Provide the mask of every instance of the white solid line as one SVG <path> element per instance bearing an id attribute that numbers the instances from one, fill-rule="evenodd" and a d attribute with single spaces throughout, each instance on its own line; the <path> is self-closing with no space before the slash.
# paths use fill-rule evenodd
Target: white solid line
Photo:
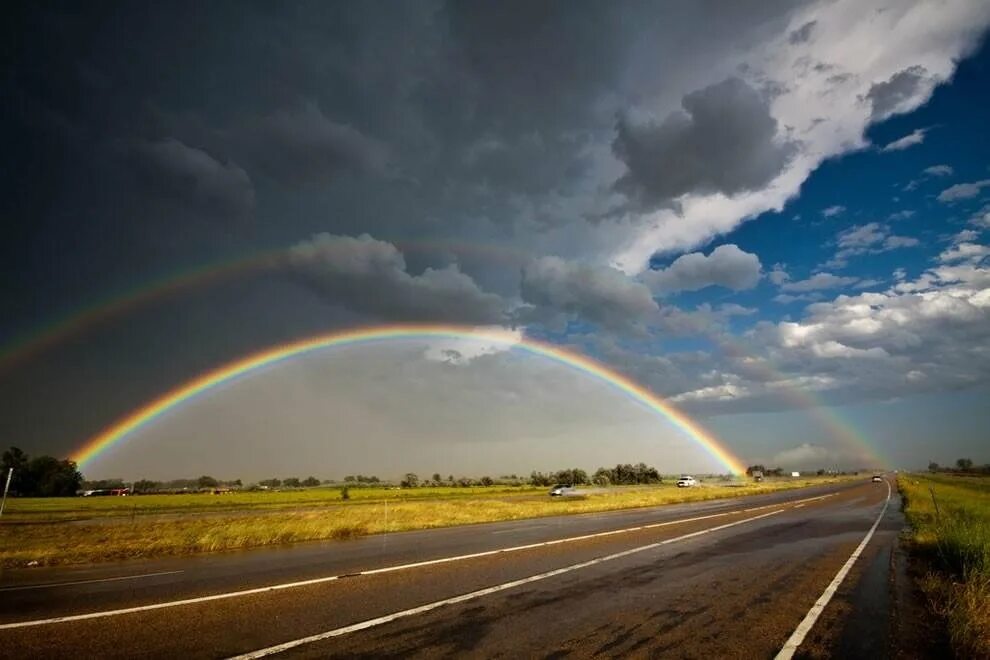
<path id="1" fill-rule="evenodd" d="M 889 506 L 891 491 L 890 484 L 887 480 L 887 497 L 879 515 L 866 535 L 806 615 L 776 656 L 776 660 L 790 660 L 807 635 L 811 630 L 819 617 L 873 536 Z"/>
<path id="2" fill-rule="evenodd" d="M 174 570 L 126 576 L 83 580 L 72 581 L 57 583 L 46 583 L 18 586 L 0 587 L 0 592 L 17 591 L 49 588 L 106 582 L 129 580 L 166 575 L 176 574 L 184 572 L 183 570 Z"/>
<path id="3" fill-rule="evenodd" d="M 0 630 L 12 629 L 100 618 L 182 606 L 251 595 L 267 592 L 310 586 L 335 581 L 345 576 L 333 575 L 312 579 L 272 585 L 249 589 L 138 606 L 57 617 L 0 624 Z M 693 517 L 559 539 L 461 555 L 373 569 L 347 574 L 346 577 L 378 574 L 459 561 L 556 545 L 692 522 L 730 515 L 739 511 L 716 513 Z M 753 509 L 792 505 L 798 503 L 822 499 L 834 494 L 826 495 L 758 507 Z"/>
<path id="4" fill-rule="evenodd" d="M 427 612 L 446 605 L 456 604 L 516 587 L 628 556 L 676 542 L 722 530 L 783 512 L 785 509 L 778 510 L 694 532 L 586 561 L 449 598 L 335 629 L 233 657 L 229 660 L 250 660 L 280 653 L 300 646 L 370 628 L 403 618 Z"/>

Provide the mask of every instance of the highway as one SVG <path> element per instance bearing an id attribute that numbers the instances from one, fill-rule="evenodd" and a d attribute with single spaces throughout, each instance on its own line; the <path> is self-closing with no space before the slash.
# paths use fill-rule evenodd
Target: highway
<path id="1" fill-rule="evenodd" d="M 0 654 L 4 657 L 148 658 L 305 657 L 684 657 L 754 658 L 794 653 L 796 657 L 892 657 L 899 633 L 897 536 L 903 525 L 899 501 L 888 483 L 853 482 L 740 499 L 382 535 L 352 540 L 166 560 L 121 562 L 96 566 L 7 570 L 0 577 Z"/>

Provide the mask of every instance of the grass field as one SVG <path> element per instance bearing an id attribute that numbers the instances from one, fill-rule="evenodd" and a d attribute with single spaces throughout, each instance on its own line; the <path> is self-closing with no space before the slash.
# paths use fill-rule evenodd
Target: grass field
<path id="1" fill-rule="evenodd" d="M 899 476 L 898 482 L 905 504 L 905 513 L 912 530 L 912 549 L 931 567 L 931 571 L 921 582 L 934 612 L 945 619 L 953 651 L 959 658 L 990 658 L 990 477 L 912 474 Z"/>
<path id="2" fill-rule="evenodd" d="M 833 482 L 836 478 L 774 479 L 760 484 L 704 484 L 692 489 L 679 489 L 672 485 L 589 488 L 587 495 L 549 498 L 547 488 L 498 486 L 465 488 L 421 488 L 398 490 L 379 488 L 351 488 L 347 502 L 336 487 L 277 492 L 249 492 L 221 495 L 199 494 L 114 497 L 29 499 L 11 499 L 0 523 L 0 565 L 7 567 L 107 561 L 127 558 L 177 555 L 245 548 L 309 540 L 343 539 L 362 535 L 476 523 L 594 512 L 742 496 Z"/>

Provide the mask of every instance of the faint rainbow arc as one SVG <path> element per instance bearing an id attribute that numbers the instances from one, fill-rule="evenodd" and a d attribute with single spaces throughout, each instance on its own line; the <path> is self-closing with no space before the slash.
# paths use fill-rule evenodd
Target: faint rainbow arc
<path id="1" fill-rule="evenodd" d="M 394 339 L 442 338 L 447 339 L 474 339 L 510 346 L 551 359 L 597 378 L 667 419 L 732 473 L 743 474 L 747 468 L 723 443 L 680 410 L 629 378 L 584 355 L 557 346 L 503 331 L 451 325 L 416 325 L 405 324 L 367 327 L 316 336 L 272 347 L 212 370 L 174 389 L 123 418 L 89 440 L 73 454 L 72 458 L 82 467 L 107 449 L 141 427 L 181 404 L 215 387 L 254 370 L 312 351 L 336 346 Z"/>
<path id="2" fill-rule="evenodd" d="M 0 371 L 10 368 L 99 324 L 143 305 L 197 286 L 208 285 L 251 273 L 285 268 L 292 247 L 280 247 L 208 263 L 175 273 L 171 272 L 76 308 L 27 332 L 9 339 L 0 346 Z M 496 245 L 485 245 L 436 239 L 430 240 L 391 241 L 395 246 L 404 252 L 430 251 L 466 255 L 471 254 L 510 261 L 520 264 L 531 256 L 526 252 Z"/>

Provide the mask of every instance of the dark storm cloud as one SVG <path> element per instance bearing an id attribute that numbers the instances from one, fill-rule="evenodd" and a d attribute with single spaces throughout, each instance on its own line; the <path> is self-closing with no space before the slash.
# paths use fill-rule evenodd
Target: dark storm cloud
<path id="1" fill-rule="evenodd" d="M 389 321 L 445 321 L 461 323 L 497 324 L 506 320 L 506 304 L 499 296 L 483 291 L 471 277 L 461 272 L 455 264 L 439 269 L 428 268 L 418 275 L 408 273 L 402 253 L 391 243 L 377 240 L 366 234 L 356 237 L 332 235 L 325 233 L 292 247 L 289 258 L 290 265 L 301 278 L 323 295 L 331 304 Z"/>
<path id="2" fill-rule="evenodd" d="M 614 153 L 626 164 L 629 171 L 615 183 L 618 189 L 648 205 L 659 205 L 683 194 L 720 192 L 729 195 L 764 185 L 780 173 L 792 152 L 792 146 L 777 139 L 777 121 L 770 115 L 768 102 L 746 83 L 736 78 L 730 78 L 722 82 L 688 94 L 682 100 L 683 111 L 672 112 L 660 124 L 653 120 L 639 121 L 622 114 L 617 123 L 617 135 L 613 144 Z"/>
<path id="3" fill-rule="evenodd" d="M 153 142 L 140 142 L 132 146 L 131 161 L 140 180 L 148 189 L 170 201 L 177 201 L 210 212 L 240 216 L 249 213 L 254 209 L 255 197 L 253 185 L 245 170 L 230 161 L 221 163 L 203 150 L 188 146 L 172 138 Z"/>
<path id="4" fill-rule="evenodd" d="M 927 70 L 921 66 L 913 66 L 899 72 L 886 81 L 873 84 L 866 96 L 872 107 L 871 116 L 872 120 L 880 120 L 894 113 L 905 103 L 915 98 L 924 85 L 930 84 L 927 79 Z"/>
<path id="5" fill-rule="evenodd" d="M 379 141 L 367 136 L 353 126 L 331 121 L 314 102 L 307 102 L 296 108 L 279 110 L 270 115 L 247 121 L 230 135 L 232 150 L 242 152 L 246 162 L 270 177 L 287 184 L 306 184 L 329 180 L 347 170 L 376 174 L 384 173 L 388 158 L 387 148 Z"/>

